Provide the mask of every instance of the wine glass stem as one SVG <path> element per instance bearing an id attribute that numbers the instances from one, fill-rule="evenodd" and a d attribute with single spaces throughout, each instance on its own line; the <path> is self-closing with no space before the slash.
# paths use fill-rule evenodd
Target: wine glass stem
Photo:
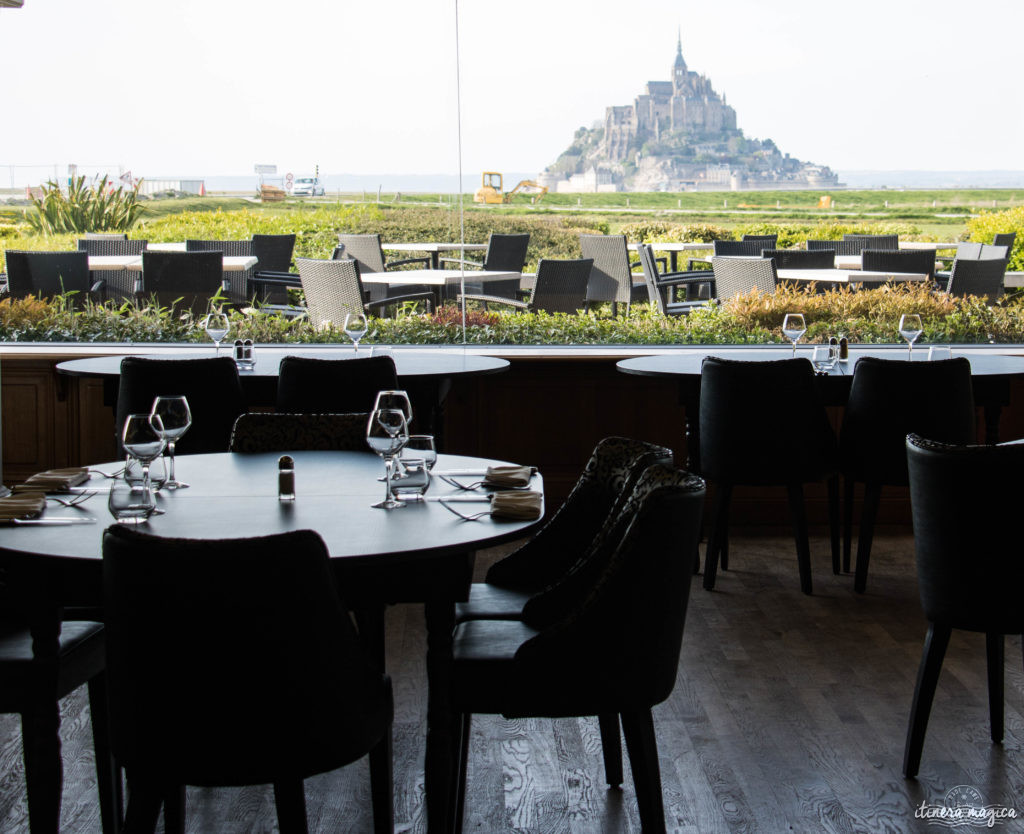
<path id="1" fill-rule="evenodd" d="M 169 467 L 168 482 L 171 484 L 175 483 L 175 442 L 172 440 L 167 443 L 169 463 Z"/>
<path id="2" fill-rule="evenodd" d="M 144 492 L 150 501 L 153 501 L 152 494 L 150 476 L 150 465 L 149 461 L 142 461 L 142 483 Z"/>
<path id="3" fill-rule="evenodd" d="M 392 455 L 387 455 L 384 459 L 386 471 L 385 474 L 385 485 L 386 489 L 385 500 L 385 504 L 390 504 L 392 500 L 392 483 L 393 461 L 394 459 Z"/>

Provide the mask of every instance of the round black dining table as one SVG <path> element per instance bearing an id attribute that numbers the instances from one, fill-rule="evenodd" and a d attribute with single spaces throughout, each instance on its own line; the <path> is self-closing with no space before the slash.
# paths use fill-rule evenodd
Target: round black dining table
<path id="1" fill-rule="evenodd" d="M 542 522 L 497 520 L 486 516 L 478 521 L 465 521 L 435 501 L 412 502 L 391 511 L 370 507 L 383 497 L 382 462 L 370 452 L 289 452 L 294 460 L 296 500 L 278 500 L 278 454 L 217 454 L 177 456 L 177 477 L 190 485 L 187 489 L 158 492 L 157 506 L 165 511 L 137 528 L 160 536 L 203 539 L 259 536 L 299 529 L 314 529 L 327 544 L 340 594 L 354 611 L 377 663 L 384 664 L 384 608 L 388 603 L 424 602 L 427 632 L 428 721 L 426 747 L 426 787 L 429 830 L 446 830 L 449 822 L 449 787 L 456 771 L 447 706 L 455 601 L 467 598 L 475 550 L 526 536 Z M 84 487 L 99 491 L 74 509 L 50 502 L 40 518 L 92 517 L 96 524 L 8 525 L 0 538 L 0 571 L 9 581 L 27 589 L 57 613 L 32 624 L 38 646 L 56 651 L 60 612 L 65 606 L 101 610 L 102 533 L 113 520 L 105 504 L 110 481 L 98 472 L 114 473 L 121 463 L 99 464 Z M 480 472 L 502 461 L 441 454 L 434 471 Z M 434 477 L 426 497 L 467 495 Z M 487 508 L 484 500 L 453 504 L 468 515 Z M 543 493 L 542 477 L 536 474 L 529 487 Z"/>

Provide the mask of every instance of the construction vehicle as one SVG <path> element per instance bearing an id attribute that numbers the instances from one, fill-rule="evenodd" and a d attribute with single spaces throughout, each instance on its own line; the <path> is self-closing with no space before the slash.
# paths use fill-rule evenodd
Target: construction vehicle
<path id="1" fill-rule="evenodd" d="M 486 171 L 482 173 L 481 187 L 474 193 L 474 202 L 488 204 L 510 204 L 516 194 L 527 189 L 538 192 L 534 202 L 541 200 L 548 190 L 547 186 L 542 186 L 534 181 L 522 180 L 508 193 L 503 193 L 503 176 L 500 172 Z"/>

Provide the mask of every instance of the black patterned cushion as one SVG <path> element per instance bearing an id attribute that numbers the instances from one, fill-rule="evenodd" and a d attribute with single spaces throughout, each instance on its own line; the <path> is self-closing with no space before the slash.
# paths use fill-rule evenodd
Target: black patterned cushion
<path id="1" fill-rule="evenodd" d="M 230 452 L 253 453 L 285 451 L 369 451 L 366 442 L 366 425 L 369 416 L 365 413 L 314 414 L 247 413 L 238 417 L 233 429 L 230 444 Z"/>

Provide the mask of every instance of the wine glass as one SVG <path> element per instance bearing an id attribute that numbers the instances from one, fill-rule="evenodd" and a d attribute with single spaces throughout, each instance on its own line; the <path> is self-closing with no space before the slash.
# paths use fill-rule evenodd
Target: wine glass
<path id="1" fill-rule="evenodd" d="M 394 458 L 408 439 L 407 426 L 405 415 L 400 409 L 392 408 L 374 409 L 369 417 L 366 434 L 368 446 L 385 460 L 385 499 L 372 507 L 389 509 L 405 506 L 403 502 L 395 498 L 392 493 L 392 478 Z"/>
<path id="2" fill-rule="evenodd" d="M 122 443 L 127 453 L 142 463 L 142 489 L 151 496 L 150 465 L 164 450 L 166 444 L 163 435 L 164 429 L 160 416 L 153 414 L 130 414 L 125 421 L 122 434 Z"/>
<path id="3" fill-rule="evenodd" d="M 187 398 L 183 396 L 159 396 L 154 399 L 151 414 L 159 417 L 163 427 L 162 436 L 165 441 L 169 460 L 169 470 L 168 477 L 163 486 L 168 489 L 188 488 L 188 484 L 175 480 L 175 443 L 190 427 L 192 420 Z"/>
<path id="4" fill-rule="evenodd" d="M 206 334 L 215 342 L 215 354 L 219 354 L 219 350 L 220 344 L 230 330 L 230 322 L 228 316 L 222 312 L 212 312 L 203 319 L 203 324 Z"/>
<path id="5" fill-rule="evenodd" d="M 358 343 L 365 335 L 368 329 L 367 321 L 365 315 L 361 313 L 349 313 L 345 317 L 343 328 L 345 332 L 353 342 L 354 348 L 354 352 L 358 353 Z"/>
<path id="6" fill-rule="evenodd" d="M 807 328 L 803 314 L 795 313 L 789 313 L 785 315 L 782 327 L 782 331 L 785 336 L 792 341 L 793 347 L 793 356 L 795 357 L 797 344 L 806 331 Z"/>
<path id="7" fill-rule="evenodd" d="M 901 336 L 908 342 L 908 358 L 912 361 L 912 357 L 913 344 L 923 331 L 922 321 L 920 315 L 916 314 L 903 314 L 900 319 L 898 328 Z"/>
<path id="8" fill-rule="evenodd" d="M 387 408 L 393 408 L 401 410 L 405 416 L 407 424 L 412 422 L 413 417 L 413 413 L 410 399 L 407 393 L 401 390 L 383 390 L 378 392 L 374 405 L 374 411 Z"/>

